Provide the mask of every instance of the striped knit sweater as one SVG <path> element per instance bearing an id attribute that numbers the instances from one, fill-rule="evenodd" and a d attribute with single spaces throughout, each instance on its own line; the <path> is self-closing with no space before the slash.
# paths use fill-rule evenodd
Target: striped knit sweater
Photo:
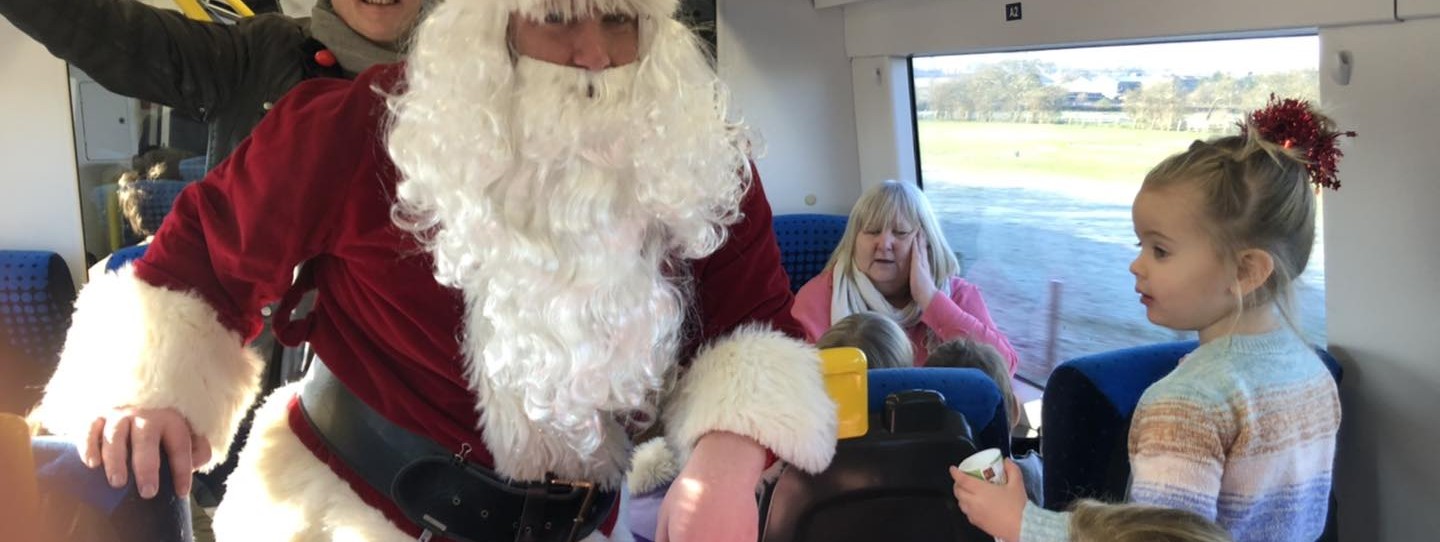
<path id="1" fill-rule="evenodd" d="M 1268 334 L 1225 337 L 1202 345 L 1184 359 L 1174 371 L 1147 389 L 1139 402 L 1130 428 L 1129 449 L 1132 471 L 1130 498 L 1131 502 L 1188 510 L 1214 520 L 1231 532 L 1236 541 L 1315 541 L 1322 533 L 1326 516 L 1341 408 L 1334 380 L 1315 352 L 1290 330 L 1283 328 Z M 1025 542 L 1069 540 L 1068 514 L 1047 511 L 1031 504 L 1025 508 L 1021 539 Z"/>

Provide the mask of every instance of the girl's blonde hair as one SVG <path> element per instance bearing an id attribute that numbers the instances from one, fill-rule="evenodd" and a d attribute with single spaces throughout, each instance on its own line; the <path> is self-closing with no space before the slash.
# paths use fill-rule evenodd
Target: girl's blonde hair
<path id="1" fill-rule="evenodd" d="M 123 171 L 116 180 L 118 186 L 116 194 L 121 217 L 127 222 L 133 232 L 143 238 L 153 235 L 159 226 L 146 224 L 142 208 L 145 200 L 151 196 L 150 192 L 138 185 L 139 177 L 137 171 Z"/>
<path id="2" fill-rule="evenodd" d="M 994 381 L 999 389 L 1010 427 L 1014 427 L 1019 419 L 1018 403 L 1015 399 L 1006 361 L 997 349 L 990 345 L 969 339 L 960 338 L 945 342 L 931 349 L 925 365 L 931 367 L 974 368 L 982 371 Z"/>
<path id="3" fill-rule="evenodd" d="M 846 317 L 837 322 L 820 337 L 816 344 L 818 348 L 852 347 L 860 349 L 866 357 L 870 369 L 912 367 L 914 363 L 914 356 L 911 342 L 899 325 L 892 319 L 876 312 L 859 312 Z"/>
<path id="4" fill-rule="evenodd" d="M 1224 262 L 1235 263 L 1241 251 L 1257 248 L 1269 254 L 1274 263 L 1274 270 L 1263 285 L 1244 295 L 1237 291 L 1237 303 L 1243 310 L 1274 302 L 1286 322 L 1297 329 L 1293 305 L 1293 283 L 1306 267 L 1315 238 L 1316 197 L 1309 184 L 1310 174 L 1301 149 L 1287 148 L 1263 138 L 1254 125 L 1248 125 L 1245 134 L 1195 142 L 1185 151 L 1167 158 L 1150 171 L 1142 184 L 1141 191 L 1181 185 L 1197 188 L 1203 200 L 1202 214 L 1207 230 Z M 1314 113 L 1323 127 L 1329 128 L 1334 124 L 1324 116 Z"/>
<path id="5" fill-rule="evenodd" d="M 826 271 L 835 271 L 836 265 L 850 265 L 854 258 L 854 248 L 860 232 L 888 229 L 897 217 L 903 218 L 923 233 L 928 245 L 928 256 L 931 275 L 936 282 L 935 286 L 943 291 L 948 285 L 951 277 L 958 275 L 960 266 L 941 229 L 927 198 L 915 185 L 892 180 L 887 180 L 867 190 L 859 199 L 852 209 L 842 238 L 826 265 Z"/>
<path id="6" fill-rule="evenodd" d="M 1106 504 L 1091 500 L 1081 500 L 1074 505 L 1070 519 L 1071 541 L 1076 542 L 1232 542 L 1232 538 L 1226 530 L 1214 523 L 1194 513 L 1182 510 L 1134 504 Z"/>

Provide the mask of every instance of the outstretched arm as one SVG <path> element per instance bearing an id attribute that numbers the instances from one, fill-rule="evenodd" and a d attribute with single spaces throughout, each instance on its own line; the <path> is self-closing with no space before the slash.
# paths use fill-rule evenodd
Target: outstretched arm
<path id="1" fill-rule="evenodd" d="M 696 297 L 701 321 L 700 337 L 707 345 L 695 356 L 666 405 L 665 426 L 683 469 L 667 495 L 660 516 L 660 540 L 754 540 L 758 521 L 754 492 L 769 454 L 807 472 L 818 472 L 828 466 L 835 449 L 837 421 L 833 403 L 825 392 L 817 350 L 798 338 L 804 334 L 790 314 L 792 299 L 771 225 L 771 214 L 757 177 L 742 205 L 743 220 L 731 228 L 729 241 L 717 253 L 695 265 Z"/>
<path id="2" fill-rule="evenodd" d="M 151 7 L 134 0 L 0 0 L 0 14 L 59 58 L 74 65 L 112 92 L 169 106 L 200 118 L 229 102 L 232 89 L 242 82 L 250 51 L 242 24 L 233 26 L 192 21 L 177 12 Z"/>

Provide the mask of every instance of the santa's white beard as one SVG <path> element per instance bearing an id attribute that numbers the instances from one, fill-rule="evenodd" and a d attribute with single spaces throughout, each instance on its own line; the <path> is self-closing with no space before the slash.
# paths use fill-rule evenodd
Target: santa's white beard
<path id="1" fill-rule="evenodd" d="M 506 26 L 484 3 L 449 2 L 423 26 L 406 69 L 407 90 L 390 98 L 389 155 L 404 178 L 397 186 L 396 225 L 415 233 L 434 259 L 437 280 L 462 290 L 468 306 L 462 336 L 468 381 L 479 396 L 478 411 L 497 470 L 520 479 L 536 479 L 550 471 L 560 476 L 613 475 L 625 452 L 615 417 L 653 413 L 655 397 L 673 363 L 685 310 L 684 293 L 661 269 L 685 270 L 683 260 L 706 257 L 721 246 L 747 186 L 749 131 L 727 119 L 727 91 L 715 78 L 688 29 L 672 20 L 654 17 L 642 21 L 642 60 L 597 74 L 510 55 L 507 50 L 474 45 L 502 41 Z"/>
<path id="2" fill-rule="evenodd" d="M 471 206 L 455 207 L 456 214 L 439 216 L 440 223 L 465 236 L 465 242 L 436 244 L 434 258 L 466 270 L 456 278 L 467 299 L 466 349 L 485 405 L 484 418 L 493 444 L 530 452 L 538 447 L 553 459 L 611 460 L 597 453 L 616 415 L 643 414 L 640 418 L 653 419 L 653 400 L 674 360 L 683 313 L 683 293 L 661 272 L 669 254 L 668 228 L 637 198 L 635 172 L 630 162 L 634 121 L 628 96 L 636 72 L 633 66 L 596 74 L 522 58 L 518 63 L 512 133 L 516 156 L 508 175 L 487 187 Z M 494 420 L 530 420 L 529 428 L 498 432 Z M 493 442 L 508 435 L 514 442 Z"/>

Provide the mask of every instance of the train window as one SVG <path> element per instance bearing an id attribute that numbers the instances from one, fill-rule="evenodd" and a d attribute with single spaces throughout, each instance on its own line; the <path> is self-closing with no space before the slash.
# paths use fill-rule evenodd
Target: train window
<path id="1" fill-rule="evenodd" d="M 1146 343 L 1191 338 L 1148 323 L 1127 267 L 1136 253 L 1129 206 L 1146 172 L 1165 156 L 1185 149 L 1193 140 L 1233 133 L 1244 112 L 1263 105 L 1271 94 L 1318 100 L 1319 37 L 1308 36 L 1118 46 L 913 58 L 916 134 L 922 181 L 954 249 L 959 252 L 966 279 L 981 286 L 993 316 L 1021 355 L 1020 377 L 1042 386 L 1054 364 L 1081 355 Z M 1324 242 L 1321 234 L 1297 291 L 1298 322 L 1309 340 L 1324 344 Z"/>

